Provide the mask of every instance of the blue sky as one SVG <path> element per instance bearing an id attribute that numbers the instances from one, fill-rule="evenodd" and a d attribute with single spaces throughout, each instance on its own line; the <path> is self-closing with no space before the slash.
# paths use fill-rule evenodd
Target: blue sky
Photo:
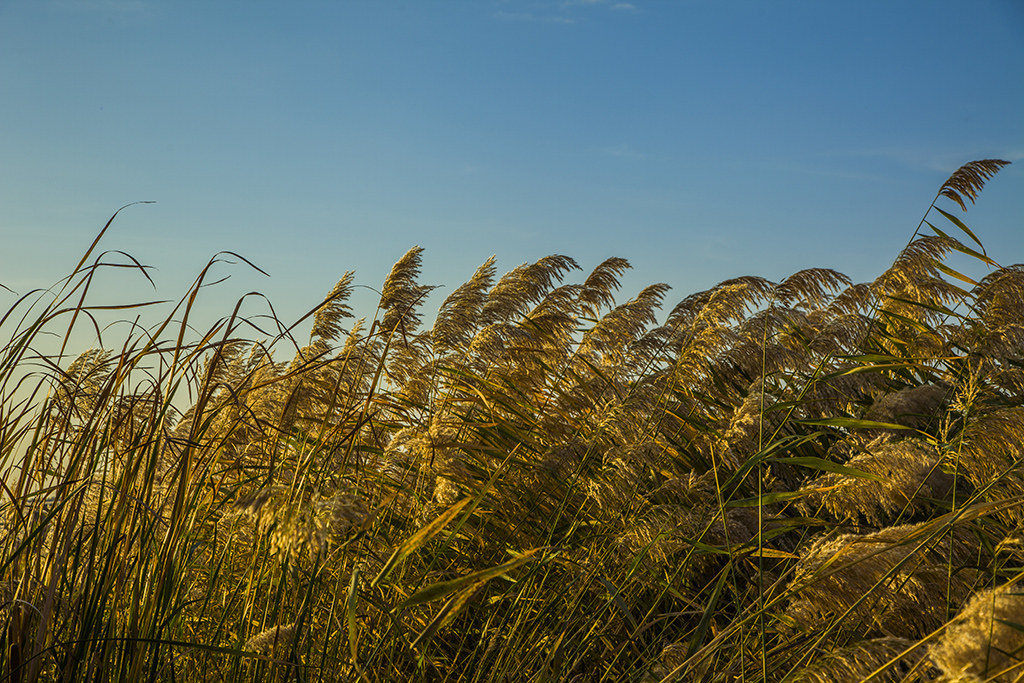
<path id="1" fill-rule="evenodd" d="M 814 2 L 665 1 L 281 2 L 98 0 L 0 0 L 0 282 L 19 293 L 54 282 L 71 267 L 112 212 L 133 200 L 156 200 L 124 211 L 104 242 L 153 266 L 160 297 L 177 297 L 216 251 L 235 250 L 270 273 L 267 279 L 239 265 L 217 270 L 232 279 L 208 295 L 209 310 L 225 316 L 241 293 L 259 289 L 287 320 L 316 304 L 345 270 L 356 269 L 356 282 L 378 288 L 393 263 L 413 244 L 425 247 L 422 283 L 445 285 L 431 307 L 495 253 L 500 272 L 555 252 L 574 257 L 586 272 L 609 256 L 625 256 L 633 265 L 622 299 L 657 281 L 672 285 L 668 304 L 730 277 L 756 273 L 776 280 L 805 267 L 832 267 L 862 282 L 878 275 L 906 243 L 941 183 L 963 162 L 996 157 L 1015 162 L 993 179 L 965 219 L 1000 263 L 1024 262 L 1024 4 L 1018 0 Z M 106 296 L 127 300 L 152 296 L 142 279 L 112 274 Z M 363 294 L 359 312 L 372 315 L 373 296 Z"/>

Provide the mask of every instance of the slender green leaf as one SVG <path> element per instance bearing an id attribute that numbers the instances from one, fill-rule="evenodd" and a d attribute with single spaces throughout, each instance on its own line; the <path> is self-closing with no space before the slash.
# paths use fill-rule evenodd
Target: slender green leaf
<path id="1" fill-rule="evenodd" d="M 624 601 L 620 592 L 610 581 L 601 576 L 596 577 L 604 586 L 611 596 L 613 602 L 618 610 L 622 615 L 630 624 L 635 631 L 638 627 L 636 620 Z"/>
<path id="2" fill-rule="evenodd" d="M 939 303 L 914 301 L 897 297 L 888 297 L 889 300 L 895 301 L 928 310 L 947 316 L 955 316 L 960 317 L 954 311 Z M 957 287 L 963 294 L 967 294 L 967 292 Z"/>
<path id="3" fill-rule="evenodd" d="M 890 429 L 905 430 L 910 428 L 902 425 L 853 418 L 837 417 L 831 418 L 803 420 L 796 421 L 801 424 L 817 426 L 828 426 L 849 429 Z"/>
<path id="4" fill-rule="evenodd" d="M 983 244 L 971 230 L 959 219 L 955 216 L 936 206 L 934 208 L 966 234 L 981 248 L 983 253 L 985 252 Z"/>
<path id="5" fill-rule="evenodd" d="M 468 603 L 486 581 L 477 581 L 469 585 L 454 595 L 434 617 L 425 628 L 409 646 L 413 649 L 418 649 L 426 646 L 437 632 L 453 620 Z"/>
<path id="6" fill-rule="evenodd" d="M 973 257 L 994 267 L 998 267 L 997 263 L 986 255 L 978 252 L 949 237 L 948 235 L 927 221 L 924 221 L 939 235 L 947 238 L 952 241 L 952 248 L 959 252 Z"/>
<path id="7" fill-rule="evenodd" d="M 387 577 L 396 565 L 411 554 L 415 552 L 444 529 L 462 510 L 465 506 L 472 502 L 473 498 L 465 498 L 455 504 L 400 545 L 394 552 L 371 583 L 370 587 L 375 588 L 383 579 Z"/>
<path id="8" fill-rule="evenodd" d="M 687 653 L 687 657 L 692 657 L 693 655 L 702 644 L 710 625 L 711 620 L 716 610 L 726 581 L 732 568 L 732 560 L 721 571 L 718 580 L 705 608 L 700 621 L 693 636 Z"/>
<path id="9" fill-rule="evenodd" d="M 770 461 L 786 464 L 798 465 L 829 472 L 844 474 L 853 477 L 873 480 L 878 481 L 885 481 L 882 477 L 820 458 L 812 457 L 793 457 L 789 458 L 771 458 Z"/>
<path id="10" fill-rule="evenodd" d="M 729 501 L 725 506 L 729 508 L 755 507 L 794 500 L 808 495 L 810 491 L 785 491 L 781 492 L 772 492 L 744 499 Z"/>
<path id="11" fill-rule="evenodd" d="M 936 260 L 933 265 L 942 272 L 949 276 L 964 282 L 975 287 L 978 283 L 970 277 L 955 270 Z"/>
<path id="12" fill-rule="evenodd" d="M 419 590 L 396 606 L 395 610 L 400 610 L 439 599 L 477 583 L 488 581 L 503 575 L 524 564 L 540 559 L 535 555 L 542 549 L 538 548 L 529 551 L 515 559 L 497 566 L 478 571 L 456 579 L 437 583 L 429 585 Z"/>
<path id="13" fill-rule="evenodd" d="M 358 567 L 353 570 L 346 602 L 346 620 L 350 650 L 352 661 L 354 664 L 357 660 L 358 645 L 357 612 L 358 588 L 360 575 L 360 571 Z"/>
<path id="14" fill-rule="evenodd" d="M 837 374 L 836 376 L 845 376 L 875 372 L 883 372 L 901 369 L 919 369 L 922 364 L 915 362 L 903 362 L 899 363 L 882 363 L 856 366 Z"/>

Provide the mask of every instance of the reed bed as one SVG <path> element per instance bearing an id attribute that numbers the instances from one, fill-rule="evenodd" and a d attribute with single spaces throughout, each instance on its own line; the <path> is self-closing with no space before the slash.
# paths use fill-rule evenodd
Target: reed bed
<path id="1" fill-rule="evenodd" d="M 132 320 L 140 306 L 103 307 L 88 296 L 94 279 L 114 275 L 95 241 L 69 276 L 50 290 L 20 297 L 0 320 L 0 459 L 4 471 L 0 521 L 0 672 L 9 681 L 793 681 L 1023 681 L 1024 663 L 1024 265 L 999 266 L 964 223 L 939 202 L 967 206 L 1006 161 L 984 160 L 962 166 L 942 187 L 906 247 L 875 281 L 858 284 L 831 270 L 812 267 L 776 283 L 752 275 L 685 297 L 661 317 L 669 287 L 656 283 L 622 304 L 615 298 L 627 261 L 611 257 L 584 277 L 574 259 L 556 254 L 499 275 L 491 258 L 446 298 L 428 328 L 421 308 L 431 287 L 419 283 L 422 250 L 414 247 L 393 266 L 372 319 L 355 318 L 348 304 L 356 276 L 346 272 L 322 303 L 294 325 L 233 313 L 198 333 L 189 322 L 216 258 L 156 326 L 129 325 L 123 337 L 71 357 L 72 332 L 111 312 Z M 945 260 L 955 252 L 982 261 L 989 273 L 976 281 Z M 116 263 L 146 275 L 132 260 Z"/>

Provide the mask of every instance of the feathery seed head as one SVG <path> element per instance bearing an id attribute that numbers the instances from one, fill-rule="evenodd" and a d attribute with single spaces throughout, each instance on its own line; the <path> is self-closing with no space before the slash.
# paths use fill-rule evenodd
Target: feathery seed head
<path id="1" fill-rule="evenodd" d="M 296 624 L 291 624 L 275 626 L 252 637 L 244 646 L 245 650 L 262 654 L 273 654 L 281 652 L 284 648 L 290 645 L 296 634 Z"/>
<path id="2" fill-rule="evenodd" d="M 849 287 L 852 283 L 848 277 L 834 270 L 823 268 L 810 268 L 798 272 L 788 277 L 776 287 L 773 295 L 774 303 L 786 307 L 812 309 L 819 308 L 826 304 L 834 292 L 838 291 L 843 287 Z"/>
<path id="3" fill-rule="evenodd" d="M 471 279 L 458 288 L 442 303 L 431 331 L 431 336 L 436 348 L 443 351 L 453 351 L 465 347 L 478 327 L 480 315 L 487 298 L 487 291 L 492 287 L 496 271 L 495 266 L 495 257 L 491 255 L 476 271 Z"/>
<path id="4" fill-rule="evenodd" d="M 994 681 L 998 683 L 1008 683 L 1021 680 L 1024 675 L 1024 589 L 1018 584 L 1007 584 L 1000 587 L 982 591 L 972 596 L 967 604 L 948 626 L 941 639 L 931 650 L 931 657 L 950 681 Z"/>
<path id="5" fill-rule="evenodd" d="M 922 430 L 930 424 L 937 423 L 938 409 L 947 398 L 949 393 L 949 387 L 939 384 L 926 384 L 919 386 L 906 388 L 899 391 L 886 393 L 872 405 L 866 416 L 868 420 L 905 426 L 913 429 Z"/>
<path id="6" fill-rule="evenodd" d="M 379 308 L 386 312 L 378 325 L 384 333 L 391 333 L 397 329 L 403 340 L 415 332 L 420 322 L 420 316 L 415 309 L 422 303 L 424 296 L 435 288 L 415 284 L 420 273 L 422 248 L 417 246 L 411 249 L 394 265 L 383 285 Z"/>
<path id="7" fill-rule="evenodd" d="M 962 166 L 947 179 L 940 189 L 939 194 L 950 199 L 958 204 L 966 212 L 966 205 L 964 199 L 970 200 L 973 204 L 987 180 L 991 178 L 1003 167 L 1010 164 L 1010 162 L 997 159 L 989 159 L 985 160 L 973 161 Z"/>
<path id="8" fill-rule="evenodd" d="M 851 610 L 843 622 L 850 629 L 885 635 L 921 636 L 940 626 L 946 619 L 946 591 L 934 591 L 936 585 L 948 586 L 950 599 L 956 604 L 966 598 L 978 577 L 978 572 L 972 568 L 971 555 L 978 542 L 969 533 L 957 527 L 931 535 L 926 523 L 886 528 L 866 535 L 847 534 L 820 540 L 800 559 L 793 581 L 797 598 L 787 611 L 791 617 L 808 629 Z M 947 571 L 947 563 L 966 568 L 950 577 Z"/>
<path id="9" fill-rule="evenodd" d="M 871 679 L 880 683 L 902 683 L 905 679 L 905 672 L 914 668 L 926 653 L 924 647 L 912 648 L 913 643 L 907 639 L 896 637 L 883 637 L 865 640 L 829 653 L 819 658 L 811 665 L 801 671 L 794 680 L 794 683 L 845 683 L 862 680 L 884 665 L 889 664 L 885 670 Z M 907 650 L 911 651 L 900 657 Z"/>
<path id="10" fill-rule="evenodd" d="M 544 296 L 553 286 L 555 282 L 560 282 L 564 273 L 579 268 L 576 262 L 569 257 L 561 255 L 552 255 L 543 258 L 532 264 L 526 263 L 519 266 L 502 276 L 488 294 L 480 316 L 480 324 L 485 325 L 507 322 L 525 314 L 530 307 L 540 302 Z"/>
<path id="11" fill-rule="evenodd" d="M 621 365 L 630 346 L 642 337 L 648 326 L 656 322 L 655 311 L 659 309 L 664 295 L 670 288 L 667 284 L 655 284 L 647 287 L 635 298 L 613 309 L 598 320 L 594 327 L 584 333 L 580 346 L 580 353 L 584 354 L 590 351 L 600 354 L 606 365 Z"/>
<path id="12" fill-rule="evenodd" d="M 939 468 L 941 457 L 936 448 L 919 439 L 906 439 L 881 445 L 872 452 L 856 454 L 845 466 L 879 477 L 871 479 L 839 473 L 828 473 L 804 485 L 801 490 L 810 491 L 809 495 L 801 499 L 797 506 L 806 514 L 813 515 L 817 506 L 823 505 L 834 518 L 841 520 L 857 521 L 862 518 L 874 525 L 881 526 L 896 519 L 906 510 L 912 513 L 932 507 L 929 499 L 945 499 L 951 491 L 954 479 Z"/>
<path id="13" fill-rule="evenodd" d="M 354 271 L 347 271 L 336 284 L 315 314 L 310 338 L 321 340 L 329 344 L 337 341 L 342 331 L 341 320 L 353 317 L 351 309 L 346 303 L 352 291 L 352 282 L 354 278 Z"/>
<path id="14" fill-rule="evenodd" d="M 626 259 L 615 257 L 608 259 L 595 268 L 582 285 L 579 294 L 579 300 L 581 311 L 584 315 L 594 319 L 598 318 L 602 308 L 608 308 L 614 305 L 614 292 L 620 288 L 619 276 L 632 267 Z"/>
<path id="15" fill-rule="evenodd" d="M 825 309 L 831 316 L 850 315 L 862 315 L 870 310 L 872 296 L 871 283 L 858 283 L 849 286 L 833 298 Z"/>
<path id="16" fill-rule="evenodd" d="M 317 495 L 296 495 L 289 486 L 269 486 L 241 498 L 235 504 L 236 512 L 254 519 L 258 530 L 268 535 L 272 552 L 296 558 L 304 552 L 314 555 L 327 547 L 328 543 L 338 537 L 363 529 L 372 519 L 367 503 L 359 495 L 339 493 L 325 499 Z"/>

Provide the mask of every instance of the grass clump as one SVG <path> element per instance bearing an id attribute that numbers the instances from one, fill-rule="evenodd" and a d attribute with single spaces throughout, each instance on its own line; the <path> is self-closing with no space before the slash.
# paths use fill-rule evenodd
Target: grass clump
<path id="1" fill-rule="evenodd" d="M 610 258 L 577 283 L 566 280 L 580 266 L 568 256 L 552 255 L 498 277 L 493 257 L 445 299 L 430 327 L 423 326 L 420 248 L 408 251 L 389 273 L 374 318 L 356 320 L 348 304 L 355 276 L 347 272 L 319 306 L 294 325 L 235 312 L 201 332 L 189 320 L 215 258 L 162 322 L 70 359 L 67 348 L 75 328 L 100 316 L 87 292 L 109 263 L 91 247 L 69 277 L 51 291 L 20 298 L 0 321 L 0 454 L 5 472 L 0 510 L 0 595 L 4 624 L 0 662 L 6 680 L 597 681 L 832 681 L 1019 680 L 1024 671 L 1018 589 L 1024 566 L 1020 532 L 1024 499 L 1024 268 L 995 264 L 961 220 L 932 203 L 909 244 L 874 282 L 858 284 L 828 269 L 807 269 L 776 283 L 756 276 L 734 279 L 685 298 L 658 323 L 668 286 L 656 283 L 623 304 L 614 299 L 627 261 Z M 936 195 L 965 207 L 1005 162 L 988 160 L 961 167 Z M 990 266 L 977 282 L 943 260 L 953 252 L 968 254 Z M 931 223 L 934 211 L 977 246 L 970 248 Z"/>

